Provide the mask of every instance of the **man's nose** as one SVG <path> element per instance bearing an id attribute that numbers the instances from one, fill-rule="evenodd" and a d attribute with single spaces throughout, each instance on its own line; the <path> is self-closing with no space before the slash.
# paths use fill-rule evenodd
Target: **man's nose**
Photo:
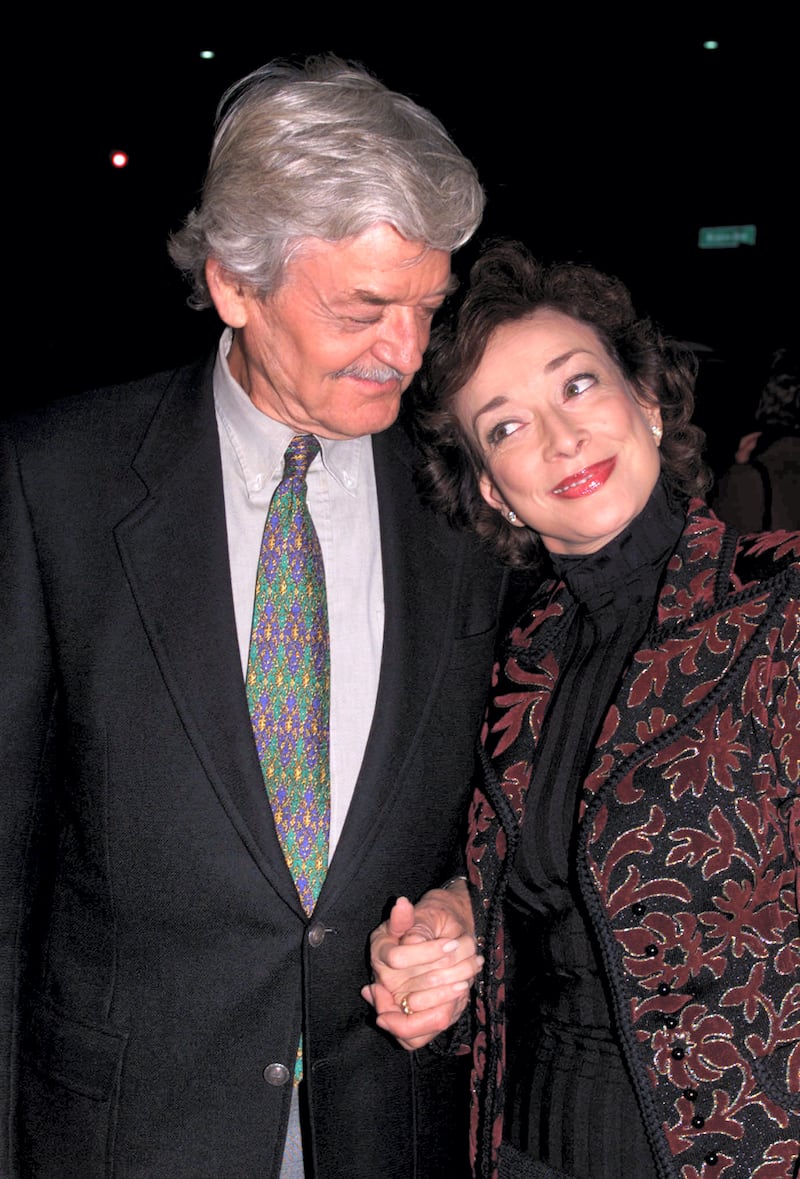
<path id="1" fill-rule="evenodd" d="M 430 326 L 427 320 L 422 320 L 417 310 L 411 307 L 395 306 L 384 315 L 380 336 L 373 349 L 376 358 L 408 375 L 415 373 L 421 366 L 424 352 L 429 340 Z"/>

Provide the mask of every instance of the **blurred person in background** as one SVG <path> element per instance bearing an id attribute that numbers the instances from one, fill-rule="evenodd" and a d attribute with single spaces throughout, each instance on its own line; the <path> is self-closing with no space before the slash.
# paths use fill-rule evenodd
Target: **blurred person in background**
<path id="1" fill-rule="evenodd" d="M 756 429 L 742 436 L 732 465 L 721 477 L 712 499 L 714 510 L 728 523 L 744 532 L 781 528 L 795 530 L 800 528 L 800 372 L 797 349 L 784 346 L 775 352 L 769 378 L 759 398 L 755 416 Z"/>

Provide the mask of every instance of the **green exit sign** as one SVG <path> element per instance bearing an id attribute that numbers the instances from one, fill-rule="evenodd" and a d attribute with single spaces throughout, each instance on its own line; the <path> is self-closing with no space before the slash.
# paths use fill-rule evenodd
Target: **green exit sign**
<path id="1" fill-rule="evenodd" d="M 699 229 L 698 245 L 700 249 L 718 249 L 733 248 L 743 245 L 755 246 L 756 240 L 756 225 L 740 225 L 736 226 L 703 227 Z"/>

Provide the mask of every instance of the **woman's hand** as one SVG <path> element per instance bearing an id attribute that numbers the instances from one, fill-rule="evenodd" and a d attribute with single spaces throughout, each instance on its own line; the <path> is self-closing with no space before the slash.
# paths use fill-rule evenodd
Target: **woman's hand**
<path id="1" fill-rule="evenodd" d="M 425 894 L 415 906 L 405 898 L 398 898 L 388 918 L 371 936 L 371 961 L 375 981 L 362 989 L 362 997 L 376 1008 L 378 1026 L 395 1036 L 403 1048 L 414 1050 L 424 1046 L 458 1019 L 466 1006 L 472 981 L 484 962 L 475 945 L 472 911 L 465 881 L 457 881 L 446 889 L 434 889 Z"/>

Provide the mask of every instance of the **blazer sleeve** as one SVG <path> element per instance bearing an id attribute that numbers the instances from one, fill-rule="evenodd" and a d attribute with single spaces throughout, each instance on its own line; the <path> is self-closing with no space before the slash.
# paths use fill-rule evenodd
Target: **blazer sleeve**
<path id="1" fill-rule="evenodd" d="M 22 976 L 28 965 L 25 951 L 33 909 L 37 872 L 47 867 L 46 840 L 42 839 L 42 817 L 48 805 L 49 766 L 55 708 L 55 690 L 43 588 L 31 515 L 23 484 L 17 452 L 8 428 L 0 426 L 0 600 L 3 609 L 0 630 L 0 665 L 3 683 L 0 695 L 0 780 L 2 784 L 2 852 L 0 858 L 0 1040 L 2 1055 L 2 1079 L 0 1083 L 0 1110 L 4 1135 L 0 1157 L 0 1174 L 14 1174 L 10 1129 L 12 1125 L 19 996 Z"/>

